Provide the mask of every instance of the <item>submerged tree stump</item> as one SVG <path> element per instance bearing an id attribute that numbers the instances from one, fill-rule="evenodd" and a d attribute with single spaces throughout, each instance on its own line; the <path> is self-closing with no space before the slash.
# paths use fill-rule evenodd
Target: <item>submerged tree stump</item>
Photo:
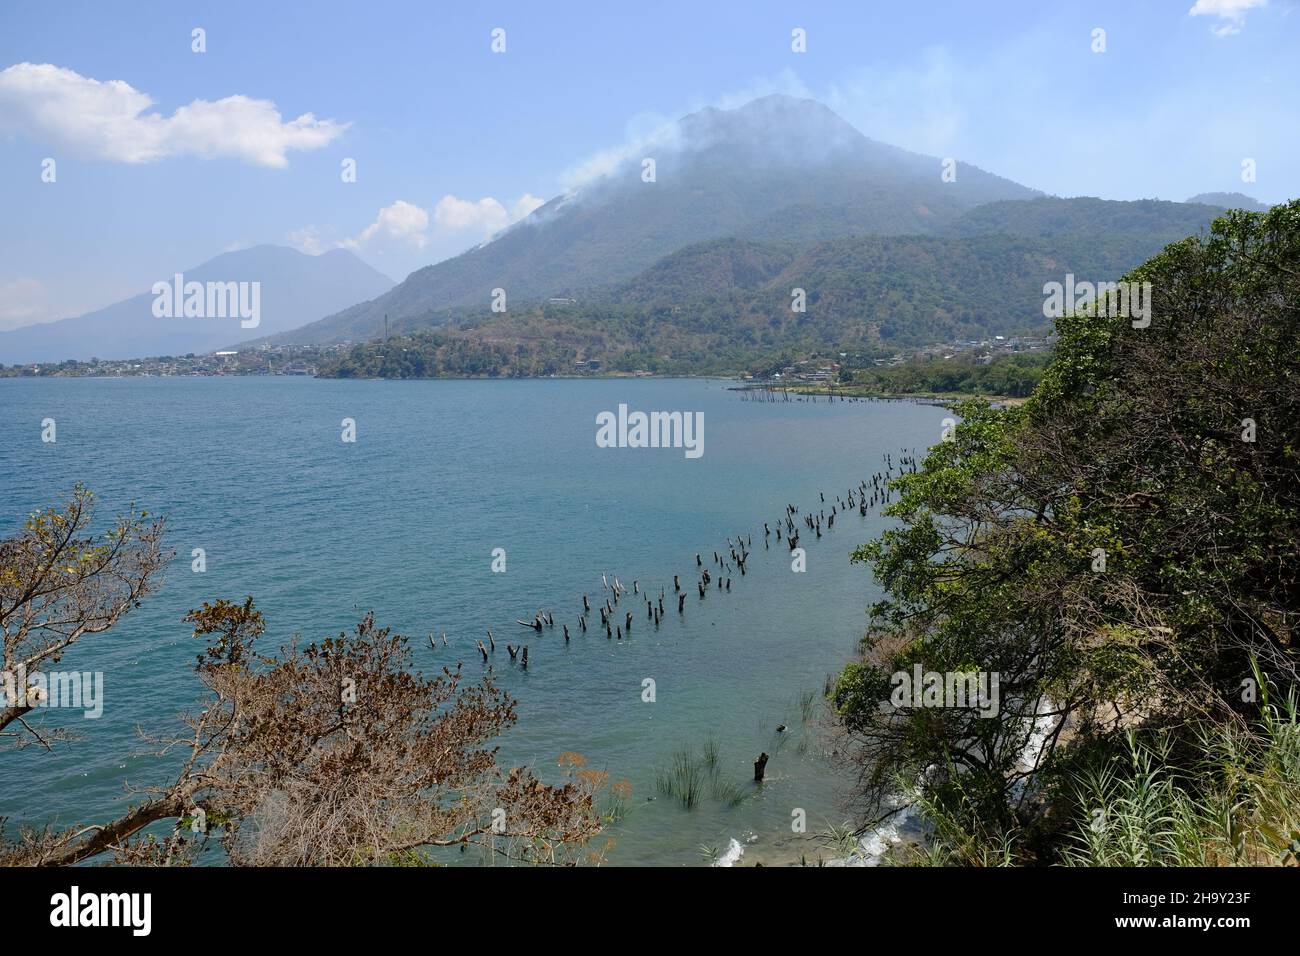
<path id="1" fill-rule="evenodd" d="M 765 768 L 769 758 L 767 752 L 762 752 L 754 763 L 754 778 L 755 782 L 762 782 L 765 774 Z"/>

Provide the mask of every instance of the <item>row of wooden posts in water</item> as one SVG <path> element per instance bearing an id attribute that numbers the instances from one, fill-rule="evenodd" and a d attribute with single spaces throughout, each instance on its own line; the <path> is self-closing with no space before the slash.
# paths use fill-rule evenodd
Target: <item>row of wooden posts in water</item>
<path id="1" fill-rule="evenodd" d="M 845 495 L 836 495 L 827 513 L 825 492 L 819 493 L 820 507 L 817 513 L 803 512 L 795 504 L 787 504 L 783 514 L 773 522 L 763 523 L 763 548 L 769 551 L 772 540 L 785 543 L 790 552 L 798 548 L 804 531 L 819 539 L 833 528 L 837 516 L 855 510 L 863 518 L 871 508 L 888 504 L 897 496 L 889 483 L 901 475 L 918 471 L 917 456 L 905 452 L 896 460 L 886 453 L 884 469 L 849 489 Z M 726 538 L 726 551 L 713 551 L 713 560 L 706 566 L 701 552 L 694 556 L 699 577 L 693 583 L 684 585 L 680 573 L 672 576 L 678 616 L 684 616 L 687 599 L 692 588 L 703 601 L 711 590 L 730 593 L 733 574 L 738 571 L 741 577 L 746 576 L 753 543 L 752 534 Z M 654 596 L 634 579 L 630 589 L 615 575 L 601 573 L 604 602 L 595 607 L 608 640 L 630 638 L 637 614 L 621 605 L 625 598 L 639 597 L 643 600 L 647 622 L 657 630 L 666 612 L 666 585 Z M 515 619 L 518 625 L 539 635 L 556 626 L 554 614 L 538 609 L 531 619 Z M 584 635 L 595 624 L 591 599 L 584 593 L 581 612 L 573 625 Z M 511 661 L 526 669 L 529 662 L 529 645 L 505 644 Z M 480 638 L 476 645 L 485 665 L 496 652 L 495 636 L 490 628 L 486 630 L 487 645 Z M 762 780 L 768 756 L 765 752 L 755 762 L 755 780 Z M 567 646 L 572 637 L 569 624 L 561 623 L 564 640 Z M 438 649 L 432 634 L 427 638 L 431 649 Z M 443 631 L 442 645 L 451 645 Z"/>

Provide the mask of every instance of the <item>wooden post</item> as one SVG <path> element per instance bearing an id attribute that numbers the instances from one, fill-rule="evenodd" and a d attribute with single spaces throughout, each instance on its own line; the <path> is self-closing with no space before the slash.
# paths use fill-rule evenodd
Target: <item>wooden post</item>
<path id="1" fill-rule="evenodd" d="M 766 752 L 762 752 L 754 763 L 754 778 L 755 782 L 761 782 L 764 780 L 765 770 L 769 757 Z"/>

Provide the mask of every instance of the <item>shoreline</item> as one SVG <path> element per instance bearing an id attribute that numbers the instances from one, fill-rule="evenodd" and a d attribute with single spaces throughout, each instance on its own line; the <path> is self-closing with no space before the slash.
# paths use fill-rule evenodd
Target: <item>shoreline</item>
<path id="1" fill-rule="evenodd" d="M 762 392 L 799 397 L 792 399 L 771 399 L 774 401 L 825 398 L 829 399 L 915 402 L 950 407 L 959 402 L 981 400 L 997 405 L 1015 407 L 1025 403 L 1028 398 L 979 393 L 883 392 L 849 386 L 833 389 L 802 385 L 777 388 L 748 384 L 728 374 L 647 374 L 621 373 L 594 375 L 504 376 L 437 376 L 402 378 L 374 376 L 345 376 L 285 375 L 260 373 L 161 375 L 148 373 L 133 375 L 0 375 L 0 382 L 11 380 L 21 381 L 59 379 L 105 381 L 137 380 L 226 379 L 300 379 L 312 381 L 419 382 L 476 382 L 615 381 L 627 380 L 664 381 L 684 380 L 729 383 L 727 390 L 739 393 Z"/>

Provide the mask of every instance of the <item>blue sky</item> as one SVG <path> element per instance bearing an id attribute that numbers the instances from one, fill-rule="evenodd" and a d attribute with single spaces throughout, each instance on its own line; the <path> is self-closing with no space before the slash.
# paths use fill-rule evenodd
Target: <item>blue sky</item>
<path id="1" fill-rule="evenodd" d="M 578 182 L 606 153 L 695 108 L 734 105 L 769 91 L 821 99 L 873 139 L 971 163 L 1052 194 L 1180 200 L 1201 191 L 1242 191 L 1272 203 L 1300 195 L 1300 19 L 1291 0 L 1126 0 L 1122 2 L 703 2 L 446 4 L 381 2 L 304 4 L 143 2 L 31 3 L 6 0 L 0 8 L 0 329 L 77 314 L 147 290 L 154 281 L 234 247 L 270 242 L 318 252 L 342 244 L 394 279 L 481 242 L 490 232 Z M 791 29 L 807 30 L 807 53 L 791 52 Z M 506 52 L 490 51 L 492 29 L 505 29 Z M 357 182 L 341 182 L 341 162 L 356 160 Z M 206 30 L 206 53 L 191 51 L 194 27 Z M 1254 159 L 1257 181 L 1242 183 L 1241 162 Z M 55 159 L 56 182 L 41 182 L 44 159 Z M 1094 28 L 1105 29 L 1105 53 L 1092 52 Z"/>

